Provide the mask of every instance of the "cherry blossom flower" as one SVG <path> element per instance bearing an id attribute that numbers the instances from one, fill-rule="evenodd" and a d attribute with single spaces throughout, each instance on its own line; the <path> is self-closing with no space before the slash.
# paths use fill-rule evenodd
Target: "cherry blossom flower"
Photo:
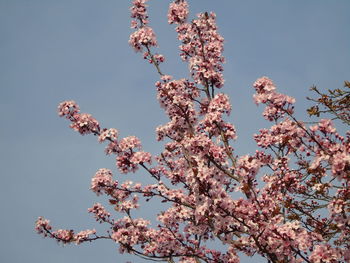
<path id="1" fill-rule="evenodd" d="M 137 152 L 133 154 L 130 160 L 131 162 L 135 164 L 146 163 L 150 163 L 151 161 L 151 154 L 146 152 Z"/>
<path id="2" fill-rule="evenodd" d="M 107 139 L 109 139 L 113 141 L 115 141 L 116 140 L 118 136 L 118 132 L 117 129 L 112 128 L 110 129 L 104 129 L 100 134 L 98 138 L 99 142 L 103 142 Z"/>
<path id="3" fill-rule="evenodd" d="M 77 245 L 78 244 L 79 244 L 87 240 L 88 240 L 89 236 L 92 235 L 96 234 L 96 230 L 95 229 L 91 230 L 87 229 L 89 230 L 80 231 L 79 233 L 75 234 L 73 238 Z"/>
<path id="4" fill-rule="evenodd" d="M 105 187 L 107 187 L 112 186 L 114 183 L 112 177 L 113 176 L 111 171 L 108 169 L 103 168 L 98 170 L 93 178 L 92 177 L 91 184 L 91 190 L 94 192 L 98 195 L 102 194 L 103 191 L 104 193 Z"/>
<path id="5" fill-rule="evenodd" d="M 108 222 L 111 215 L 108 211 L 106 211 L 104 207 L 99 203 L 95 203 L 93 207 L 89 208 L 88 211 L 89 213 L 93 213 L 96 220 L 97 221 L 101 223 L 104 222 Z"/>
<path id="6" fill-rule="evenodd" d="M 185 22 L 188 16 L 189 11 L 188 10 L 188 5 L 187 1 L 175 1 L 177 2 L 173 2 L 169 5 L 168 14 L 168 23 L 170 24 L 177 23 L 175 24 L 180 24 Z"/>
<path id="7" fill-rule="evenodd" d="M 58 107 L 58 110 L 59 116 L 63 117 L 64 116 L 69 119 L 71 117 L 78 113 L 79 113 L 80 110 L 78 105 L 77 105 L 75 101 L 65 101 L 61 103 L 60 103 Z"/>
<path id="8" fill-rule="evenodd" d="M 153 46 L 157 46 L 157 42 L 155 34 L 152 28 L 144 26 L 136 31 L 130 35 L 129 44 L 133 47 L 136 52 L 140 52 L 143 50 L 143 46 L 149 46 L 149 47 Z"/>
<path id="9" fill-rule="evenodd" d="M 35 229 L 37 232 L 38 233 L 43 235 L 46 236 L 48 235 L 47 230 L 51 230 L 52 228 L 50 224 L 50 221 L 42 217 L 39 217 L 37 220 L 35 225 Z"/>
<path id="10" fill-rule="evenodd" d="M 119 145 L 122 151 L 125 151 L 131 149 L 136 148 L 140 149 L 141 145 L 141 143 L 139 139 L 135 136 L 129 136 L 120 140 Z"/>

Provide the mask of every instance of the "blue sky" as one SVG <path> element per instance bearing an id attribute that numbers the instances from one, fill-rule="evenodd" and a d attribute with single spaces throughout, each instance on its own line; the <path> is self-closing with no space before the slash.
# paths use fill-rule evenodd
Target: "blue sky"
<path id="1" fill-rule="evenodd" d="M 1 176 L 0 261 L 18 263 L 27 262 L 46 263 L 95 262 L 102 259 L 104 263 L 124 262 L 131 257 L 118 255 L 116 245 L 109 241 L 63 247 L 50 240 L 46 240 L 35 234 L 33 229 L 36 218 L 42 216 L 49 218 L 54 226 L 77 230 L 97 227 L 87 210 L 96 201 L 104 203 L 104 199 L 89 192 L 90 180 L 99 167 L 112 169 L 120 180 L 147 181 L 147 174 L 140 172 L 134 175 L 120 176 L 116 171 L 113 157 L 104 156 L 103 148 L 92 135 L 83 137 L 69 129 L 66 121 L 58 117 L 56 111 L 58 102 L 70 99 L 77 101 L 83 112 L 91 113 L 105 127 L 116 127 L 122 136 L 135 135 L 141 139 L 145 150 L 154 153 L 160 152 L 161 144 L 155 142 L 155 128 L 167 120 L 157 101 L 154 84 L 158 77 L 154 69 L 129 47 L 127 42 L 131 31 L 129 13 L 130 0 L 103 1 L 81 0 L 70 1 L 38 0 L 0 0 L 0 144 Z M 304 113 L 308 105 L 304 97 L 310 96 L 309 87 L 315 84 L 322 90 L 342 87 L 343 81 L 349 79 L 350 44 L 349 15 L 350 1 L 300 0 L 291 1 L 261 0 L 236 1 L 228 0 L 213 1 L 205 0 L 191 0 L 191 16 L 202 11 L 215 11 L 219 30 L 225 39 L 225 54 L 227 61 L 224 74 L 226 83 L 222 91 L 229 94 L 233 107 L 230 119 L 237 127 L 239 137 L 234 146 L 238 155 L 255 151 L 255 144 L 251 137 L 258 129 L 270 125 L 261 118 L 261 107 L 256 107 L 252 99 L 253 92 L 252 83 L 259 77 L 266 75 L 273 79 L 281 91 L 297 98 L 297 114 L 300 119 L 308 119 Z M 176 35 L 172 26 L 167 25 L 166 12 L 169 1 L 150 0 L 150 19 L 158 38 L 160 47 L 158 51 L 167 57 L 162 71 L 177 78 L 188 77 L 187 65 L 181 62 L 178 53 Z M 138 213 L 150 219 L 155 210 L 149 209 Z M 241 262 L 262 262 L 257 259 L 251 260 L 245 259 Z M 143 262 L 137 258 L 134 262 Z"/>

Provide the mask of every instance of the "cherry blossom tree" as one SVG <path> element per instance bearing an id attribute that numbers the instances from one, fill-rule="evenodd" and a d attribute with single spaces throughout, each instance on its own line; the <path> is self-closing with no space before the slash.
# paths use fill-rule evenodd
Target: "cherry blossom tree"
<path id="1" fill-rule="evenodd" d="M 156 261 L 197 263 L 202 262 L 239 263 L 239 252 L 252 256 L 257 253 L 270 262 L 278 263 L 297 262 L 319 263 L 334 262 L 350 262 L 350 131 L 343 135 L 338 132 L 331 119 L 319 119 L 310 125 L 296 118 L 294 114 L 295 98 L 279 93 L 271 78 L 261 77 L 253 83 L 255 103 L 264 105 L 263 117 L 271 123 L 271 128 L 261 130 L 253 136 L 259 149 L 251 155 L 237 156 L 232 145 L 236 138 L 235 126 L 227 121 L 231 108 L 228 96 L 220 91 L 224 87 L 223 68 L 223 38 L 218 32 L 214 13 L 200 13 L 191 22 L 188 18 L 188 3 L 184 0 L 175 0 L 169 5 L 168 24 L 174 24 L 180 43 L 180 55 L 183 61 L 188 63 L 191 79 L 175 79 L 162 71 L 161 65 L 165 60 L 164 56 L 153 51 L 158 45 L 155 33 L 149 23 L 146 0 L 134 0 L 131 7 L 132 27 L 135 31 L 130 35 L 129 45 L 154 67 L 160 78 L 156 85 L 159 103 L 169 118 L 169 122 L 156 128 L 157 140 L 164 141 L 165 146 L 161 153 L 156 155 L 143 151 L 140 140 L 134 136 L 119 138 L 117 129 L 101 127 L 99 122 L 89 114 L 82 113 L 75 101 L 64 101 L 58 105 L 59 115 L 69 120 L 71 128 L 83 135 L 94 134 L 100 143 L 106 143 L 106 155 L 115 155 L 117 167 L 122 174 L 133 173 L 142 168 L 155 183 L 143 185 L 129 181 L 119 182 L 109 169 L 103 168 L 97 171 L 91 182 L 91 190 L 98 195 L 107 195 L 111 208 L 119 214 L 113 214 L 98 202 L 88 209 L 97 222 L 108 225 L 107 233 L 97 233 L 95 229 L 78 232 L 72 230 L 54 229 L 46 218 L 38 217 L 35 228 L 38 233 L 64 244 L 89 242 L 101 239 L 108 239 L 118 244 L 120 253 L 129 253 L 139 257 Z M 316 104 L 307 111 L 310 115 L 318 117 L 326 113 L 348 126 L 350 119 L 350 83 L 345 81 L 345 88 L 332 90 L 325 95 L 314 86 L 313 90 L 321 97 L 310 99 Z M 134 217 L 134 210 L 138 208 L 140 197 L 150 202 L 157 199 L 169 205 L 156 216 L 157 226 L 152 228 L 150 221 Z M 224 249 L 214 249 L 212 241 L 220 243 Z"/>

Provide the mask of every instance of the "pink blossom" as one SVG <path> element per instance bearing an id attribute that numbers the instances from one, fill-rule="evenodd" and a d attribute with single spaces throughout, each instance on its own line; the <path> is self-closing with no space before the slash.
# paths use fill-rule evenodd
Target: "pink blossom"
<path id="1" fill-rule="evenodd" d="M 75 234 L 73 238 L 77 245 L 78 244 L 79 244 L 87 240 L 88 240 L 89 236 L 92 235 L 96 234 L 96 230 L 95 229 L 91 230 L 87 229 L 89 230 L 80 231 L 79 233 Z"/>
<path id="2" fill-rule="evenodd" d="M 78 113 L 79 113 L 80 110 L 78 105 L 77 105 L 75 101 L 65 101 L 61 103 L 60 103 L 58 107 L 58 112 L 60 117 L 66 116 L 68 119 Z"/>
<path id="3" fill-rule="evenodd" d="M 188 16 L 189 11 L 188 9 L 188 5 L 187 1 L 183 0 L 184 1 L 176 1 L 172 2 L 169 6 L 168 15 L 168 23 L 171 24 L 175 23 L 176 24 L 180 24 L 185 22 Z"/>
<path id="4" fill-rule="evenodd" d="M 151 154 L 147 152 L 137 152 L 133 154 L 130 160 L 131 162 L 135 164 L 150 163 L 151 161 Z"/>
<path id="5" fill-rule="evenodd" d="M 339 250 L 331 247 L 330 245 L 320 244 L 322 245 L 317 245 L 314 249 L 310 257 L 311 262 L 316 263 L 334 263 L 339 262 L 340 258 L 341 260 L 341 255 Z"/>
<path id="6" fill-rule="evenodd" d="M 254 82 L 253 86 L 259 94 L 260 93 L 268 93 L 272 92 L 276 90 L 276 88 L 272 80 L 265 76 L 258 79 Z"/>
<path id="7" fill-rule="evenodd" d="M 302 138 L 306 136 L 305 128 L 298 127 L 297 124 L 289 119 L 285 119 L 285 120 L 278 123 L 279 124 L 274 125 L 269 129 L 261 129 L 259 134 L 254 135 L 255 140 L 260 147 L 266 148 L 273 145 L 276 146 L 287 147 L 292 151 L 294 151 L 301 147 L 302 147 Z"/>
<path id="8" fill-rule="evenodd" d="M 148 24 L 148 17 L 146 8 L 147 8 L 146 2 L 149 0 L 133 0 L 132 5 L 130 8 L 131 12 L 131 17 L 137 19 L 144 25 Z M 136 20 L 132 20 L 134 21 Z M 136 22 L 132 22 L 134 23 Z"/>
<path id="9" fill-rule="evenodd" d="M 125 217 L 115 222 L 115 229 L 117 229 L 112 235 L 112 239 L 122 244 L 132 246 L 136 244 L 145 243 L 146 239 L 147 231 L 147 227 L 150 223 L 150 222 L 143 219 L 142 218 L 133 220 L 127 217 Z"/>
<path id="10" fill-rule="evenodd" d="M 119 145 L 122 151 L 126 151 L 130 149 L 136 148 L 140 149 L 141 147 L 141 143 L 139 139 L 135 136 L 129 136 L 120 140 Z"/>
<path id="11" fill-rule="evenodd" d="M 116 153 L 120 152 L 120 150 L 119 146 L 117 142 L 110 142 L 105 149 L 105 153 L 108 155 L 112 154 L 112 153 L 116 154 Z"/>
<path id="12" fill-rule="evenodd" d="M 161 77 L 161 81 L 162 79 L 165 83 L 166 82 L 172 79 L 173 77 L 169 75 L 162 75 Z"/>
<path id="13" fill-rule="evenodd" d="M 116 164 L 119 169 L 120 172 L 122 173 L 135 172 L 138 168 L 137 164 L 136 164 L 132 162 L 131 161 L 132 154 L 127 152 L 123 152 L 118 155 L 116 159 Z"/>
<path id="14" fill-rule="evenodd" d="M 165 61 L 165 57 L 163 55 L 159 54 L 156 54 L 153 56 L 155 60 L 157 63 L 157 64 L 162 63 Z"/>
<path id="15" fill-rule="evenodd" d="M 116 129 L 112 128 L 110 129 L 104 129 L 100 134 L 98 138 L 99 142 L 102 142 L 106 140 L 107 139 L 111 139 L 109 140 L 115 141 L 117 139 L 118 135 L 118 131 Z"/>
<path id="16" fill-rule="evenodd" d="M 130 27 L 134 29 L 137 28 L 138 24 L 139 23 L 135 20 L 132 20 L 130 26 Z"/>
<path id="17" fill-rule="evenodd" d="M 229 101 L 229 97 L 226 94 L 220 93 L 216 95 L 215 96 L 210 102 L 208 109 L 209 112 L 216 112 L 225 113 L 228 115 L 229 115 L 231 110 L 231 106 Z"/>
<path id="18" fill-rule="evenodd" d="M 130 209 L 134 209 L 139 208 L 138 200 L 139 200 L 138 196 L 136 195 L 135 194 L 131 200 L 125 200 L 118 202 L 114 209 L 117 211 L 121 212 L 122 211 L 129 211 Z"/>
<path id="19" fill-rule="evenodd" d="M 157 46 L 157 42 L 155 34 L 152 28 L 146 26 L 139 29 L 130 35 L 129 44 L 133 47 L 136 52 L 140 52 L 143 50 L 143 46 L 147 46 L 149 47 L 153 46 Z"/>
<path id="20" fill-rule="evenodd" d="M 254 99 L 257 104 L 261 103 L 266 105 L 263 115 L 267 120 L 271 121 L 276 120 L 283 117 L 286 113 L 289 114 L 293 114 L 294 110 L 293 104 L 295 103 L 295 99 L 286 95 L 276 92 L 276 88 L 271 80 L 266 77 L 262 77 L 256 81 L 253 85 L 256 91 L 256 94 L 254 94 Z"/>
<path id="21" fill-rule="evenodd" d="M 349 170 L 350 164 L 350 156 L 349 152 L 338 152 L 332 156 L 332 172 L 334 175 L 335 176 L 339 176 L 344 174 L 345 177 L 346 175 L 346 170 Z M 345 168 L 348 167 L 347 169 Z"/>
<path id="22" fill-rule="evenodd" d="M 98 195 L 102 194 L 106 187 L 109 187 L 113 185 L 112 172 L 108 169 L 103 168 L 98 170 L 93 178 L 92 177 L 91 184 L 91 190 L 94 192 Z"/>
<path id="23" fill-rule="evenodd" d="M 219 89 L 223 86 L 224 82 L 222 71 L 223 71 L 222 63 L 224 63 L 224 57 L 222 56 L 223 48 L 223 38 L 218 34 L 215 19 L 215 13 L 206 14 L 199 14 L 198 19 L 193 20 L 192 24 L 180 24 L 176 29 L 178 33 L 178 39 L 184 43 L 180 47 L 182 59 L 189 62 L 189 66 L 193 77 L 196 83 L 201 84 L 205 86 L 212 85 Z"/>
<path id="24" fill-rule="evenodd" d="M 108 222 L 111 215 L 108 211 L 106 211 L 104 207 L 99 203 L 95 203 L 93 207 L 88 209 L 88 210 L 89 213 L 93 213 L 96 220 L 97 221 L 101 223 L 104 222 Z"/>
<path id="25" fill-rule="evenodd" d="M 38 233 L 43 235 L 46 236 L 48 235 L 47 231 L 50 231 L 52 228 L 50 224 L 50 221 L 42 217 L 39 217 L 36 221 L 35 225 L 35 229 L 37 232 Z"/>
<path id="26" fill-rule="evenodd" d="M 72 242 L 74 238 L 74 234 L 73 230 L 59 229 L 53 232 L 52 231 L 52 235 L 58 242 L 67 243 Z"/>
<path id="27" fill-rule="evenodd" d="M 95 119 L 89 114 L 84 113 L 82 114 L 76 114 L 73 116 L 74 118 L 70 127 L 78 132 L 83 135 L 87 134 L 94 133 L 98 132 L 100 128 L 99 129 L 99 124 L 96 119 Z"/>
<path id="28" fill-rule="evenodd" d="M 336 133 L 336 130 L 334 126 L 333 125 L 332 121 L 328 119 L 321 119 L 318 125 L 318 130 L 325 133 L 332 133 L 330 134 Z"/>

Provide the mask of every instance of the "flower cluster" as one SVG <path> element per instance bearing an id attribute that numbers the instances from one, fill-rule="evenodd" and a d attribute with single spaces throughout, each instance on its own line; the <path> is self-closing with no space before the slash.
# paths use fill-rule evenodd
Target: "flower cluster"
<path id="1" fill-rule="evenodd" d="M 144 59 L 148 60 L 151 64 L 159 65 L 159 64 L 164 62 L 165 61 L 165 57 L 164 56 L 160 54 L 156 54 L 152 55 L 148 52 L 144 52 Z"/>
<path id="2" fill-rule="evenodd" d="M 98 170 L 93 178 L 92 177 L 91 184 L 91 190 L 97 194 L 98 195 L 99 195 L 103 192 L 106 191 L 106 187 L 109 187 L 114 185 L 114 183 L 112 177 L 113 176 L 111 171 L 108 169 L 103 168 Z"/>
<path id="3" fill-rule="evenodd" d="M 129 39 L 129 43 L 133 48 L 136 52 L 142 52 L 146 47 L 147 51 L 144 54 L 144 59 L 146 59 L 151 63 L 158 65 L 165 60 L 164 56 L 159 54 L 155 55 L 151 55 L 149 52 L 151 47 L 157 47 L 157 41 L 156 36 L 153 29 L 148 26 L 149 22 L 148 20 L 147 7 L 146 2 L 149 0 L 134 0 L 130 9 L 131 11 L 131 17 L 133 18 L 131 22 L 131 27 L 137 30 L 131 34 Z"/>
<path id="4" fill-rule="evenodd" d="M 147 12 L 147 7 L 146 2 L 149 0 L 133 0 L 132 5 L 130 9 L 131 13 L 131 17 L 137 20 L 132 20 L 132 25 L 137 25 L 137 23 L 139 20 L 141 24 L 144 25 L 149 24 Z M 132 26 L 132 28 L 135 28 L 135 26 Z"/>
<path id="5" fill-rule="evenodd" d="M 285 119 L 285 120 L 273 126 L 269 129 L 261 129 L 259 134 L 253 135 L 258 145 L 259 146 L 264 148 L 273 147 L 271 146 L 277 147 L 284 146 L 288 147 L 289 151 L 295 151 L 303 146 L 302 140 L 306 135 L 305 127 L 300 127 L 294 122 L 289 119 Z"/>
<path id="6" fill-rule="evenodd" d="M 131 162 L 135 164 L 146 163 L 151 163 L 151 154 L 147 152 L 143 152 L 142 151 L 134 153 L 130 160 Z"/>
<path id="7" fill-rule="evenodd" d="M 169 5 L 168 16 L 168 23 L 171 24 L 175 23 L 176 24 L 181 24 L 185 22 L 186 22 L 188 15 L 189 11 L 188 9 L 188 5 L 187 1 L 183 0 L 178 1 L 173 2 Z"/>
<path id="8" fill-rule="evenodd" d="M 61 229 L 55 230 L 57 231 L 52 232 L 52 235 L 60 242 L 65 243 L 69 243 L 73 241 L 74 239 L 74 234 L 73 230 Z"/>
<path id="9" fill-rule="evenodd" d="M 189 68 L 196 83 L 201 84 L 207 88 L 211 86 L 218 88 L 223 87 L 224 81 L 222 72 L 223 68 L 222 64 L 225 60 L 222 54 L 223 50 L 223 38 L 218 34 L 215 20 L 217 16 L 213 13 L 200 13 L 197 19 L 193 20 L 192 23 L 185 23 L 185 19 L 181 19 L 177 17 L 170 16 L 169 23 L 173 23 L 175 18 L 179 24 L 176 29 L 178 35 L 178 39 L 183 43 L 180 47 L 182 60 L 189 62 Z M 180 9 L 182 14 L 187 14 L 187 4 L 183 3 L 181 4 L 175 4 L 171 5 L 171 15 L 176 10 Z"/>
<path id="10" fill-rule="evenodd" d="M 112 235 L 112 239 L 122 244 L 121 248 L 121 252 L 127 251 L 127 248 L 133 246 L 137 244 L 144 243 L 146 242 L 146 238 L 145 234 L 146 234 L 148 230 L 147 226 L 151 223 L 143 219 L 132 220 L 128 217 L 125 217 L 117 221 L 116 221 L 114 226 L 116 230 Z"/>
<path id="11" fill-rule="evenodd" d="M 224 120 L 224 115 L 229 115 L 231 111 L 231 106 L 229 102 L 229 99 L 227 95 L 222 93 L 216 95 L 210 101 L 204 100 L 201 105 L 201 114 L 205 116 L 199 123 L 197 130 L 201 132 L 207 132 L 211 136 L 220 136 L 222 133 L 225 137 L 220 139 L 227 140 L 236 139 L 236 131 L 234 125 L 225 121 Z"/>
<path id="12" fill-rule="evenodd" d="M 141 148 L 141 143 L 139 139 L 137 137 L 133 136 L 129 136 L 120 140 L 119 145 L 119 146 L 122 151 L 124 151 L 135 148 Z"/>
<path id="13" fill-rule="evenodd" d="M 130 35 L 129 44 L 133 47 L 136 52 L 140 52 L 142 51 L 144 46 L 150 47 L 153 46 L 157 46 L 157 42 L 155 34 L 152 28 L 144 26 Z"/>
<path id="14" fill-rule="evenodd" d="M 101 223 L 105 222 L 109 222 L 109 219 L 111 215 L 100 203 L 95 203 L 92 207 L 88 209 L 88 212 L 94 214 L 95 220 Z"/>
<path id="15" fill-rule="evenodd" d="M 50 221 L 42 217 L 39 217 L 36 222 L 35 227 L 35 231 L 36 229 L 37 233 L 42 234 L 46 237 L 48 234 L 48 230 L 49 232 L 52 228 L 50 224 Z"/>
<path id="16" fill-rule="evenodd" d="M 103 129 L 103 130 L 100 134 L 98 138 L 99 142 L 104 142 L 106 140 L 115 141 L 116 139 L 117 141 L 118 133 L 117 129 L 112 128 L 110 129 Z"/>
<path id="17" fill-rule="evenodd" d="M 254 99 L 257 104 L 262 103 L 267 105 L 264 111 L 263 115 L 267 120 L 271 121 L 276 120 L 283 117 L 286 113 L 293 114 L 294 110 L 293 104 L 295 103 L 295 99 L 289 96 L 276 92 L 276 88 L 274 84 L 270 79 L 266 77 L 262 77 L 257 80 L 256 81 L 253 86 L 256 90 L 256 94 L 254 95 Z"/>
<path id="18" fill-rule="evenodd" d="M 76 243 L 77 244 L 81 244 L 83 242 L 88 240 L 90 236 L 90 235 L 94 235 L 96 234 L 96 230 L 95 229 L 91 230 L 88 229 L 88 230 L 81 231 L 75 235 L 74 236 L 74 240 Z"/>
<path id="19" fill-rule="evenodd" d="M 90 235 L 95 235 L 96 238 L 96 230 L 89 230 L 80 231 L 79 233 L 75 234 L 73 230 L 60 229 L 53 231 L 52 232 L 52 227 L 49 223 L 49 220 L 42 218 L 44 217 L 39 217 L 36 222 L 35 228 L 37 232 L 45 237 L 47 237 L 48 236 L 57 240 L 57 242 L 60 242 L 64 244 L 74 242 L 77 244 L 80 244 L 86 241 L 91 241 Z"/>
<path id="20" fill-rule="evenodd" d="M 138 164 L 151 163 L 152 155 L 147 152 L 139 151 L 142 149 L 140 140 L 135 136 L 130 136 L 123 138 L 118 141 L 118 130 L 113 128 L 108 129 L 106 128 L 101 129 L 98 122 L 90 114 L 80 113 L 79 106 L 73 101 L 65 101 L 59 104 L 59 114 L 61 117 L 65 117 L 71 121 L 70 127 L 83 135 L 91 133 L 98 136 L 98 141 L 101 142 L 107 141 L 109 142 L 105 150 L 106 154 L 116 154 L 116 165 L 122 173 L 135 172 L 138 168 Z M 99 194 L 101 190 L 98 184 L 101 184 L 101 180 L 105 180 L 109 176 L 105 176 L 111 172 L 105 172 L 108 170 L 101 170 L 95 177 L 93 180 L 91 189 L 95 192 Z"/>
<path id="21" fill-rule="evenodd" d="M 71 123 L 70 127 L 78 132 L 83 135 L 92 133 L 94 134 L 98 133 L 100 129 L 99 124 L 96 119 L 95 119 L 89 114 L 84 113 L 80 113 L 80 110 L 78 105 L 73 101 L 65 101 L 61 103 L 60 103 L 58 107 L 58 112 L 59 116 L 64 117 L 70 120 L 72 122 Z"/>
<path id="22" fill-rule="evenodd" d="M 64 117 L 64 116 L 69 119 L 69 118 L 74 116 L 74 115 L 79 113 L 80 111 L 79 106 L 77 105 L 75 101 L 65 101 L 61 103 L 60 103 L 58 107 L 58 112 L 59 116 Z"/>
<path id="23" fill-rule="evenodd" d="M 199 96 L 199 92 L 193 83 L 185 79 L 177 80 L 170 80 L 169 76 L 164 77 L 162 82 L 158 81 L 156 84 L 158 95 L 157 96 L 161 106 L 164 108 L 171 121 L 165 125 L 157 128 L 158 140 L 161 140 L 165 137 L 176 138 L 180 139 L 187 133 L 191 133 L 191 131 L 196 122 L 197 118 L 195 110 L 195 106 L 193 100 Z"/>
<path id="24" fill-rule="evenodd" d="M 314 250 L 310 257 L 310 261 L 311 259 L 313 263 L 324 263 L 322 262 L 331 263 L 340 262 L 341 258 L 341 253 L 339 250 L 339 249 L 332 248 L 332 247 L 328 245 L 323 244 L 321 245 L 317 245 Z"/>

